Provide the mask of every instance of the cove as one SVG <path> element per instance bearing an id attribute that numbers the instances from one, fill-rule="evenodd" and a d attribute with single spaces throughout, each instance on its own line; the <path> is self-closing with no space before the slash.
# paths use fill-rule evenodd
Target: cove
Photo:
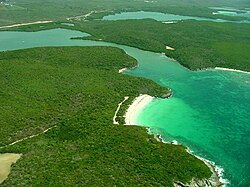
<path id="1" fill-rule="evenodd" d="M 250 23 L 250 21 L 246 20 L 238 21 L 232 21 L 220 19 L 215 19 L 198 17 L 186 16 L 177 15 L 165 13 L 155 12 L 149 12 L 140 11 L 136 12 L 124 12 L 106 16 L 103 17 L 102 20 L 119 20 L 138 19 L 146 19 L 148 18 L 153 19 L 157 21 L 163 21 L 161 22 L 170 21 L 191 20 L 204 21 L 222 22 L 226 22 L 245 23 Z"/>
<path id="2" fill-rule="evenodd" d="M 126 51 L 127 54 L 137 59 L 139 64 L 139 68 L 125 72 L 126 74 L 148 78 L 164 86 L 171 88 L 174 94 L 170 99 L 156 99 L 145 108 L 139 115 L 137 120 L 140 125 L 150 127 L 152 132 L 159 134 L 167 141 L 175 140 L 189 147 L 198 155 L 210 160 L 214 161 L 216 165 L 221 166 L 225 171 L 224 177 L 230 180 L 232 186 L 249 186 L 250 152 L 249 153 L 250 141 L 249 137 L 250 131 L 250 75 L 242 73 L 216 70 L 198 71 L 191 71 L 178 64 L 177 62 L 161 54 L 145 51 L 130 47 L 104 42 L 77 40 L 70 40 L 71 37 L 88 36 L 88 34 L 76 31 L 61 29 L 55 29 L 46 31 L 32 32 L 14 32 L 6 31 L 0 32 L 0 51 L 20 49 L 45 46 L 109 46 L 118 47 Z"/>

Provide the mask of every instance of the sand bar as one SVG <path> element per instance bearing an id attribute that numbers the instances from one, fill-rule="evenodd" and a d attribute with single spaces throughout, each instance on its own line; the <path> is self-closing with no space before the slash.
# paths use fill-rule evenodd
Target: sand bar
<path id="1" fill-rule="evenodd" d="M 242 73 L 250 74 L 250 72 L 239 70 L 227 68 L 215 67 L 215 70 L 221 70 L 230 71 Z"/>
<path id="2" fill-rule="evenodd" d="M 154 97 L 144 94 L 145 95 L 141 95 L 137 97 L 136 97 L 132 104 L 130 105 L 125 115 L 125 124 L 128 125 L 138 125 L 135 122 L 135 120 L 141 110 L 154 99 Z"/>
<path id="3" fill-rule="evenodd" d="M 22 26 L 29 25 L 37 24 L 50 23 L 54 21 L 35 21 L 37 22 L 33 22 L 27 23 L 17 24 L 6 26 L 1 26 L 0 29 L 6 28 L 10 28 Z"/>
<path id="4" fill-rule="evenodd" d="M 11 170 L 11 165 L 17 162 L 18 158 L 19 160 L 21 156 L 21 154 L 6 153 L 4 154 L 0 154 L 0 184 L 5 180 L 6 180 Z"/>

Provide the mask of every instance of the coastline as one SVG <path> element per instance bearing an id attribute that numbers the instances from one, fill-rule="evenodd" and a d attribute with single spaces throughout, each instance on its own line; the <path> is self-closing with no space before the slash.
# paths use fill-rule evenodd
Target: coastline
<path id="1" fill-rule="evenodd" d="M 201 180 L 194 179 L 189 183 L 191 184 L 183 184 L 177 181 L 173 184 L 177 187 L 182 186 L 208 185 L 220 187 L 224 187 L 230 182 L 223 178 L 223 174 L 224 170 L 220 167 L 215 165 L 215 163 L 192 153 L 192 152 L 187 146 L 186 150 L 187 152 L 200 160 L 205 163 L 212 173 L 211 177 L 209 179 L 205 179 Z M 125 125 L 138 125 L 136 122 L 136 118 L 141 110 L 148 104 L 155 99 L 155 98 L 146 94 L 141 95 L 135 98 L 132 103 L 128 108 L 124 117 L 125 117 Z M 165 142 L 161 135 L 155 133 L 154 137 L 160 142 L 167 144 L 180 145 L 176 140 L 171 141 L 173 142 Z M 152 134 L 149 127 L 146 128 L 148 134 Z"/>
<path id="2" fill-rule="evenodd" d="M 190 186 L 194 186 L 198 183 L 201 187 L 204 183 L 204 185 L 208 185 L 218 187 L 226 187 L 226 186 L 231 183 L 226 179 L 223 178 L 224 169 L 222 167 L 218 166 L 213 162 L 211 161 L 196 155 L 193 152 L 189 147 L 185 146 L 186 148 L 187 153 L 188 153 L 205 163 L 212 173 L 211 177 L 208 179 L 199 180 L 193 179 L 194 180 L 190 181 L 190 184 L 184 184 L 180 182 L 175 182 L 175 187 Z M 150 127 L 147 127 L 147 133 L 153 135 L 155 135 L 154 136 L 156 140 L 165 144 L 182 145 L 175 140 L 174 140 L 170 142 L 165 141 L 161 135 L 159 134 L 153 134 L 150 129 Z"/>
<path id="3" fill-rule="evenodd" d="M 136 66 L 128 68 L 123 68 L 118 70 L 118 73 L 123 73 L 128 70 L 132 70 L 139 67 L 139 64 L 136 65 Z"/>
<path id="4" fill-rule="evenodd" d="M 135 98 L 134 100 L 127 110 L 125 116 L 125 124 L 128 125 L 139 125 L 135 123 L 136 118 L 141 110 L 155 98 L 146 94 L 144 94 Z"/>
<path id="5" fill-rule="evenodd" d="M 250 72 L 245 71 L 241 70 L 234 69 L 226 68 L 216 67 L 213 69 L 217 70 L 221 70 L 228 71 L 237 72 L 241 73 L 250 74 Z"/>
<path id="6" fill-rule="evenodd" d="M 212 173 L 212 175 L 209 179 L 209 183 L 210 182 L 212 186 L 217 186 L 226 187 L 227 184 L 229 184 L 229 182 L 228 180 L 223 178 L 223 172 L 224 172 L 223 168 L 219 167 L 220 166 L 215 165 L 215 163 L 211 161 L 201 157 L 194 154 L 193 155 L 193 151 L 189 149 L 189 147 L 185 146 L 187 147 L 186 151 L 190 154 L 194 156 L 205 163 L 208 166 Z"/>

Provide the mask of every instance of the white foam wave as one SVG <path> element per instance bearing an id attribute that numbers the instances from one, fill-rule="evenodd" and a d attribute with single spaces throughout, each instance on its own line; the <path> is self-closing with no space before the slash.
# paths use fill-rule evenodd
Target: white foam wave
<path id="1" fill-rule="evenodd" d="M 223 184 L 222 187 L 225 187 L 230 184 L 230 181 L 229 180 L 224 178 L 224 169 L 220 166 L 216 165 L 215 162 L 211 161 L 195 155 L 196 157 L 203 161 L 208 163 L 213 166 L 215 171 L 217 174 L 219 178 L 219 181 Z M 190 148 L 189 151 L 190 153 Z"/>
<path id="2" fill-rule="evenodd" d="M 230 184 L 230 181 L 227 179 L 223 178 L 224 174 L 224 169 L 220 166 L 215 165 L 215 163 L 211 164 L 214 166 L 215 170 L 219 177 L 219 181 L 223 184 L 223 187 L 225 187 Z"/>
<path id="3" fill-rule="evenodd" d="M 224 178 L 224 169 L 220 166 L 216 165 L 215 162 L 211 161 L 201 157 L 194 154 L 194 151 L 193 151 L 187 147 L 187 152 L 193 155 L 204 162 L 205 163 L 207 163 L 211 165 L 214 169 L 214 170 L 219 178 L 219 182 L 221 182 L 223 184 L 222 187 L 227 187 L 230 183 L 230 181 L 229 180 Z M 147 133 L 151 135 L 154 134 L 156 136 L 158 136 L 161 141 L 162 142 L 168 144 L 181 145 L 177 140 L 173 140 L 169 142 L 165 141 L 161 134 L 155 134 L 151 132 L 151 128 L 149 127 L 145 128 L 147 129 Z"/>

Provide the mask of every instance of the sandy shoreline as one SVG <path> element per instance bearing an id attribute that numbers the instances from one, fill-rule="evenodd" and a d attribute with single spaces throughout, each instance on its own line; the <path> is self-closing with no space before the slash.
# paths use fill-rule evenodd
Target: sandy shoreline
<path id="1" fill-rule="evenodd" d="M 39 24 L 46 23 L 50 23 L 54 21 L 35 21 L 37 22 L 33 22 L 27 23 L 17 24 L 6 26 L 1 26 L 0 29 L 6 28 L 10 28 L 22 26 L 28 25 Z"/>
<path id="2" fill-rule="evenodd" d="M 218 70 L 222 70 L 227 71 L 238 72 L 243 73 L 250 74 L 250 72 L 239 70 L 227 68 L 216 67 L 213 69 Z"/>
<path id="3" fill-rule="evenodd" d="M 129 69 L 127 68 L 123 68 L 119 70 L 118 73 L 122 73 L 127 70 Z"/>
<path id="4" fill-rule="evenodd" d="M 136 119 L 136 118 L 141 110 L 154 99 L 154 97 L 144 94 L 145 95 L 141 95 L 135 98 L 131 105 L 129 107 L 125 115 L 125 124 L 128 125 L 137 125 L 135 121 Z"/>

